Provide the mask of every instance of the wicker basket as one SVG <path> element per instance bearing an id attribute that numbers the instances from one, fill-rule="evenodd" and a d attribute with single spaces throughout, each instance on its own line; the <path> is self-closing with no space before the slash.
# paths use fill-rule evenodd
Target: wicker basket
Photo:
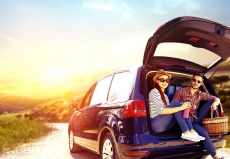
<path id="1" fill-rule="evenodd" d="M 211 118 L 204 118 L 202 121 L 204 127 L 206 128 L 210 135 L 211 136 L 221 135 L 229 133 L 228 132 L 228 116 L 220 117 L 219 118 L 218 111 L 216 111 L 216 117 L 213 118 L 213 109 L 211 112 Z"/>

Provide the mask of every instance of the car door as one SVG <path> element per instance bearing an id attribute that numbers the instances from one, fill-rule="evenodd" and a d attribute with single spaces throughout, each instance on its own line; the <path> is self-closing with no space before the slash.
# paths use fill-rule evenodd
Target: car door
<path id="1" fill-rule="evenodd" d="M 216 22 L 205 19 L 194 17 L 179 17 L 168 22 L 161 26 L 149 39 L 147 43 L 143 59 L 143 67 L 144 69 L 150 66 L 158 65 L 166 68 L 171 68 L 177 70 L 186 70 L 189 72 L 194 72 L 195 70 L 201 73 L 205 74 L 209 71 L 215 68 L 224 61 L 230 57 L 230 28 Z M 163 62 L 166 60 L 168 62 Z"/>
<path id="2" fill-rule="evenodd" d="M 82 133 L 80 134 L 82 139 L 81 138 L 82 143 L 80 143 L 89 149 L 90 149 L 97 152 L 98 150 L 98 141 L 97 143 L 98 129 L 99 119 L 97 114 L 102 110 L 104 109 L 104 103 L 106 102 L 111 81 L 113 76 L 111 75 L 110 75 L 98 81 L 89 91 L 83 99 L 82 103 L 83 103 L 84 108 L 80 110 L 80 121 L 77 121 L 81 123 Z"/>

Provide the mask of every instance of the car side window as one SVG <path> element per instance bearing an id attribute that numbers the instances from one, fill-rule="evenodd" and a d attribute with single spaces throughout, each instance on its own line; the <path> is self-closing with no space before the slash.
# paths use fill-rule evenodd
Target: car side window
<path id="1" fill-rule="evenodd" d="M 94 92 L 94 90 L 96 86 L 96 84 L 94 84 L 88 91 L 81 102 L 80 108 L 83 108 L 89 106 L 91 101 L 92 96 Z"/>
<path id="2" fill-rule="evenodd" d="M 108 94 L 108 91 L 111 83 L 112 77 L 112 75 L 107 77 L 99 81 L 98 82 L 95 89 L 91 100 L 90 105 L 93 105 L 106 102 Z"/>
<path id="3" fill-rule="evenodd" d="M 124 72 L 116 73 L 114 76 L 111 86 L 108 98 L 108 102 L 110 103 L 123 102 L 128 100 L 130 96 L 131 90 L 132 92 L 133 85 L 131 81 L 130 80 L 130 72 L 126 71 L 128 72 Z"/>

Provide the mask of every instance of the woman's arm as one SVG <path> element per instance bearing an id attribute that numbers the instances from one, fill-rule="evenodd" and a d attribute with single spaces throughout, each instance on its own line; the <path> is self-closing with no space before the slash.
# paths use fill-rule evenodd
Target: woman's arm
<path id="1" fill-rule="evenodd" d="M 179 107 L 169 108 L 165 107 L 162 100 L 161 101 L 161 97 L 159 91 L 156 89 L 154 89 L 150 91 L 149 96 L 149 101 L 150 113 L 150 117 L 153 118 L 157 116 L 157 115 L 168 114 L 172 114 L 179 111 L 183 110 L 190 107 L 190 102 L 186 102 Z"/>
<path id="2" fill-rule="evenodd" d="M 165 107 L 167 108 L 163 108 L 162 113 L 163 114 L 172 114 L 185 109 L 190 108 L 191 105 L 190 102 L 186 102 L 184 103 L 180 106 L 179 107 L 169 108 Z"/>
<path id="3" fill-rule="evenodd" d="M 150 117 L 153 118 L 157 116 L 162 114 L 162 110 L 164 107 L 163 102 L 162 102 L 160 94 L 158 90 L 156 89 L 152 89 L 149 94 L 149 105 L 150 113 Z"/>

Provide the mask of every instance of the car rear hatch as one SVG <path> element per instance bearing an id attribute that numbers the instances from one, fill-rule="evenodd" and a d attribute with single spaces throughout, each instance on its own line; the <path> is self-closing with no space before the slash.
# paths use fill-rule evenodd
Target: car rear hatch
<path id="1" fill-rule="evenodd" d="M 215 68 L 224 61 L 228 59 L 230 55 L 230 28 L 218 23 L 208 20 L 195 17 L 179 17 L 168 22 L 161 26 L 149 39 L 147 43 L 144 55 L 143 62 L 143 69 L 147 70 L 148 67 L 152 67 L 156 65 L 160 66 L 164 66 L 164 68 L 169 68 L 172 70 L 191 72 L 197 71 L 204 74 Z"/>
<path id="2" fill-rule="evenodd" d="M 146 46 L 143 59 L 141 85 L 146 87 L 140 88 L 146 99 L 148 99 L 148 88 L 146 80 L 147 80 L 150 71 L 156 70 L 163 68 L 167 71 L 178 72 L 190 75 L 196 72 L 203 74 L 214 71 L 221 63 L 227 60 L 230 56 L 230 28 L 218 23 L 209 20 L 193 17 L 179 17 L 168 22 L 161 26 L 149 39 Z M 157 139 L 161 140 L 161 137 L 167 138 L 167 134 L 160 134 L 158 135 L 154 134 Z M 150 123 L 150 118 L 151 117 L 147 116 L 148 122 Z M 170 134 L 168 137 L 173 139 L 173 135 Z M 146 101 L 145 105 L 148 105 L 148 100 Z M 150 112 L 147 108 L 147 114 Z M 221 140 L 218 138 L 218 142 Z"/>

